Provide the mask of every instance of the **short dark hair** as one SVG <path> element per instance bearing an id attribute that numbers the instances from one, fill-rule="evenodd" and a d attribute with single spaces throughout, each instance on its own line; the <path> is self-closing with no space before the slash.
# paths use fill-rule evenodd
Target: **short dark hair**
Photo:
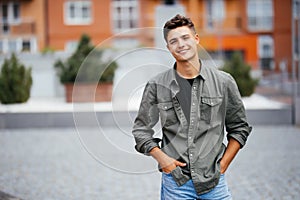
<path id="1" fill-rule="evenodd" d="M 190 28 L 195 34 L 196 32 L 196 31 L 193 23 L 190 18 L 188 18 L 179 14 L 176 15 L 176 16 L 172 18 L 168 21 L 165 23 L 163 31 L 165 41 L 167 41 L 167 37 L 169 32 L 173 29 L 175 29 L 179 27 L 186 26 Z"/>

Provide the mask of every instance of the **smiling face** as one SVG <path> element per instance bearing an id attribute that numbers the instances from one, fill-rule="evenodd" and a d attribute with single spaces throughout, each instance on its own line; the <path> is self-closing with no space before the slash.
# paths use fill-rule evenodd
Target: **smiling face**
<path id="1" fill-rule="evenodd" d="M 167 41 L 167 47 L 178 63 L 179 62 L 184 62 L 189 61 L 193 59 L 198 59 L 197 46 L 199 43 L 199 38 L 198 34 L 195 34 L 189 27 L 185 26 L 181 26 L 181 27 L 176 28 L 169 31 L 166 39 Z"/>

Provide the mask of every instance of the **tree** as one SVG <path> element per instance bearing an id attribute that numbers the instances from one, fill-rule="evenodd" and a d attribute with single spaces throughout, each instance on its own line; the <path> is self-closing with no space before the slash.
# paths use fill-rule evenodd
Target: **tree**
<path id="1" fill-rule="evenodd" d="M 30 91 L 32 84 L 31 68 L 25 68 L 25 66 L 24 65 L 20 63 L 15 54 L 12 54 L 11 58 L 9 59 L 5 59 L 5 60 L 2 66 L 0 76 L 0 99 L 1 103 L 6 104 L 21 103 L 25 102 L 29 99 L 30 95 Z"/>
<path id="2" fill-rule="evenodd" d="M 254 92 L 255 88 L 258 83 L 258 80 L 251 77 L 251 67 L 243 61 L 242 54 L 239 52 L 234 52 L 230 60 L 227 61 L 222 69 L 223 71 L 227 72 L 232 75 L 236 82 L 241 96 L 251 96 Z"/>

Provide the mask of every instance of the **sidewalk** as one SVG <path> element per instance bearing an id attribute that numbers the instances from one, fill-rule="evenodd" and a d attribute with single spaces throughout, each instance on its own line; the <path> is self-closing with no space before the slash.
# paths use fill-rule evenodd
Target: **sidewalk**
<path id="1" fill-rule="evenodd" d="M 156 164 L 153 159 L 135 152 L 133 139 L 130 134 L 130 127 L 103 128 L 85 128 L 79 129 L 79 136 L 76 130 L 72 128 L 30 129 L 17 129 L 1 130 L 0 135 L 0 155 L 1 159 L 0 170 L 0 191 L 11 194 L 24 200 L 46 199 L 70 199 L 74 200 L 87 199 L 91 200 L 95 199 L 108 200 L 116 199 L 133 200 L 137 199 L 150 200 L 159 199 L 160 183 L 160 174 L 156 169 Z M 300 129 L 290 126 L 254 126 L 252 134 L 249 138 L 247 145 L 241 150 L 226 173 L 227 180 L 234 198 L 238 200 L 251 200 L 255 199 L 276 200 L 286 199 L 291 200 L 298 200 L 300 196 L 300 162 L 296 159 L 300 157 Z"/>
<path id="2" fill-rule="evenodd" d="M 5 128 L 0 131 L 0 199 L 14 199 L 13 196 L 26 200 L 45 199 L 101 199 L 105 200 L 118 199 L 130 200 L 135 199 L 143 199 L 148 200 L 159 199 L 160 183 L 160 175 L 157 171 L 157 166 L 153 159 L 136 153 L 133 139 L 131 135 L 130 121 L 123 124 L 118 123 L 128 118 L 132 119 L 138 108 L 137 100 L 131 101 L 130 106 L 122 109 L 109 102 L 90 104 L 75 104 L 65 103 L 63 99 L 39 99 L 33 98 L 25 104 L 0 106 L 0 117 L 9 116 L 7 120 L 13 125 L 9 129 Z M 296 200 L 300 199 L 300 163 L 296 160 L 300 155 L 300 129 L 287 125 L 280 125 L 254 125 L 252 134 L 245 148 L 241 150 L 227 172 L 227 179 L 234 198 L 240 200 L 251 200 L 255 199 L 278 200 L 285 199 Z M 284 111 L 288 114 L 291 106 L 289 101 L 282 101 L 261 95 L 260 90 L 250 97 L 243 99 L 247 111 L 251 118 L 286 118 Z M 91 121 L 89 117 L 97 115 L 98 121 L 92 126 L 75 126 L 74 119 L 78 113 L 88 113 L 93 115 L 79 115 L 86 121 Z M 38 123 L 49 120 L 55 126 L 47 127 L 45 123 L 41 129 L 31 127 L 34 120 Z M 26 129 L 14 129 L 19 125 L 29 124 Z M 69 127 L 59 127 L 68 123 Z M 4 120 L 0 119 L 0 128 Z M 267 117 L 261 113 L 268 113 Z"/>

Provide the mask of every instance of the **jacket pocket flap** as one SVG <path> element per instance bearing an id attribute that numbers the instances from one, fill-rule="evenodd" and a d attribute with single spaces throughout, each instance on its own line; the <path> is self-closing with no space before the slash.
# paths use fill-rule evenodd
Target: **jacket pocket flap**
<path id="1" fill-rule="evenodd" d="M 158 103 L 158 108 L 163 110 L 167 110 L 173 107 L 173 103 L 171 102 L 164 102 L 162 103 Z"/>
<path id="2" fill-rule="evenodd" d="M 201 97 L 201 102 L 210 106 L 215 106 L 221 103 L 222 101 L 222 97 Z"/>

